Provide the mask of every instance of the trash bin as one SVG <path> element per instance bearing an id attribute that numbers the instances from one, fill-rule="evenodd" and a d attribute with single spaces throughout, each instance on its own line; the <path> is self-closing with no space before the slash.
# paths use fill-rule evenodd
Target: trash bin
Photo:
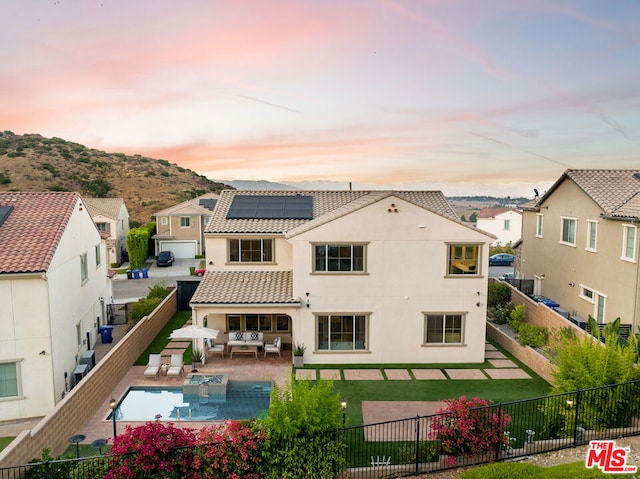
<path id="1" fill-rule="evenodd" d="M 109 325 L 99 326 L 99 333 L 101 336 L 101 341 L 103 344 L 110 343 L 114 340 L 112 336 L 113 332 L 113 326 Z"/>
<path id="2" fill-rule="evenodd" d="M 141 273 L 142 271 L 142 278 L 148 278 L 148 269 L 146 268 L 142 268 Z"/>
<path id="3" fill-rule="evenodd" d="M 132 279 L 133 275 L 132 270 L 131 271 L 130 269 L 126 271 L 127 277 L 127 279 Z"/>
<path id="4" fill-rule="evenodd" d="M 133 271 L 133 275 L 134 279 L 140 279 L 140 270 L 138 269 L 134 269 Z"/>

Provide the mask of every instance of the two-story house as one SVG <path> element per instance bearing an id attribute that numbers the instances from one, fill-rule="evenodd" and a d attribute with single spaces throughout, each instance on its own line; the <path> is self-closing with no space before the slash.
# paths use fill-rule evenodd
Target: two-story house
<path id="1" fill-rule="evenodd" d="M 490 233 L 497 237 L 492 245 L 500 245 L 504 246 L 509 244 L 513 245 L 520 239 L 522 226 L 522 212 L 513 208 L 497 208 L 484 208 L 478 212 L 476 224 L 478 228 Z"/>
<path id="2" fill-rule="evenodd" d="M 156 221 L 156 233 L 153 237 L 155 246 L 155 256 L 161 251 L 173 251 L 175 258 L 193 258 L 198 255 L 204 254 L 205 243 L 204 238 L 204 232 L 219 195 L 215 193 L 208 193 L 196 198 L 191 199 L 158 212 L 154 214 Z"/>
<path id="3" fill-rule="evenodd" d="M 551 298 L 572 316 L 584 322 L 590 314 L 600 323 L 611 322 L 620 316 L 622 324 L 632 324 L 634 332 L 640 323 L 640 272 L 638 253 L 638 224 L 640 220 L 640 170 L 613 170 L 569 169 L 555 182 L 549 190 L 533 204 L 523 208 L 523 231 L 520 262 L 516 265 L 521 277 L 534 280 L 534 293 Z"/>
<path id="4" fill-rule="evenodd" d="M 105 243 L 90 216 L 85 203 L 76 192 L 1 192 L 0 200 L 0 420 L 12 420 L 46 415 L 74 385 L 74 372 L 84 353 L 94 345 L 98 338 L 98 325 L 104 323 L 104 300 L 112 295 L 111 282 L 107 275 L 108 269 Z"/>
<path id="5" fill-rule="evenodd" d="M 90 214 L 99 231 L 108 233 L 107 244 L 107 264 L 118 266 L 128 257 L 127 252 L 126 238 L 130 228 L 129 221 L 129 214 L 123 198 L 84 198 L 85 203 Z"/>
<path id="6" fill-rule="evenodd" d="M 191 300 L 194 322 L 221 330 L 218 343 L 240 331 L 262 331 L 266 342 L 280 335 L 284 343 L 302 343 L 306 346 L 305 361 L 309 363 L 459 363 L 484 361 L 488 248 L 494 237 L 460 221 L 440 191 L 247 191 L 225 190 L 221 194 L 205 232 L 207 271 Z"/>

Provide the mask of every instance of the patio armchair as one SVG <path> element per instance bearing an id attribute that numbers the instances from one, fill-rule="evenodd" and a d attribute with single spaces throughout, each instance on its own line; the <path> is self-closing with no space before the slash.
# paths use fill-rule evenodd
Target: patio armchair
<path id="1" fill-rule="evenodd" d="M 171 354 L 171 360 L 167 374 L 168 377 L 180 376 L 184 372 L 183 354 Z"/>
<path id="2" fill-rule="evenodd" d="M 267 353 L 277 353 L 281 358 L 281 338 L 277 337 L 272 344 L 265 344 L 264 349 L 264 357 L 266 357 Z"/>
<path id="3" fill-rule="evenodd" d="M 153 377 L 157 378 L 159 374 L 161 366 L 161 354 L 150 354 L 148 364 L 146 369 L 144 372 L 144 377 Z"/>

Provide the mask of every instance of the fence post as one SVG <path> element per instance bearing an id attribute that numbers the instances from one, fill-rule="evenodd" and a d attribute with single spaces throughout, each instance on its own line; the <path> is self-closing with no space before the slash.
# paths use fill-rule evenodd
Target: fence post
<path id="1" fill-rule="evenodd" d="M 502 403 L 499 403 L 498 406 L 497 416 L 498 418 L 498 426 L 500 427 L 501 433 L 500 440 L 496 443 L 495 456 L 495 457 L 496 462 L 499 458 L 502 442 L 504 435 L 505 430 L 502 430 L 502 422 L 501 418 L 502 412 Z M 489 412 L 490 414 L 490 409 Z"/>
<path id="2" fill-rule="evenodd" d="M 580 401 L 580 397 L 581 389 L 576 392 L 574 420 L 574 447 L 578 445 L 578 420 Z M 582 438 L 580 438 L 580 442 L 582 442 Z"/>
<path id="3" fill-rule="evenodd" d="M 415 475 L 419 475 L 419 461 L 420 433 L 420 417 L 418 414 L 416 417 L 416 424 L 415 428 L 416 428 L 415 451 Z"/>

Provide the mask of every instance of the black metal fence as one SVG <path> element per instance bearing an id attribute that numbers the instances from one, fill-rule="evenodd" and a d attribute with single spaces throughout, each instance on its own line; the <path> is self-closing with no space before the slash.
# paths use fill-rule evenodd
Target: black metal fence
<path id="1" fill-rule="evenodd" d="M 436 416 L 418 416 L 413 418 L 352 427 L 326 432 L 343 445 L 346 474 L 335 476 L 367 479 L 416 475 L 443 469 L 524 456 L 587 444 L 591 440 L 612 439 L 640 434 L 640 380 L 627 383 L 581 390 L 550 396 L 490 405 L 480 409 L 489 414 L 501 417 L 509 416 L 511 420 L 503 433 L 506 439 L 504 447 L 473 457 L 445 457 L 433 434 L 432 425 Z M 101 478 L 109 470 L 111 458 L 107 455 L 94 458 L 71 459 L 30 464 L 0 470 L 0 479 L 35 478 L 63 478 L 86 479 Z"/>

